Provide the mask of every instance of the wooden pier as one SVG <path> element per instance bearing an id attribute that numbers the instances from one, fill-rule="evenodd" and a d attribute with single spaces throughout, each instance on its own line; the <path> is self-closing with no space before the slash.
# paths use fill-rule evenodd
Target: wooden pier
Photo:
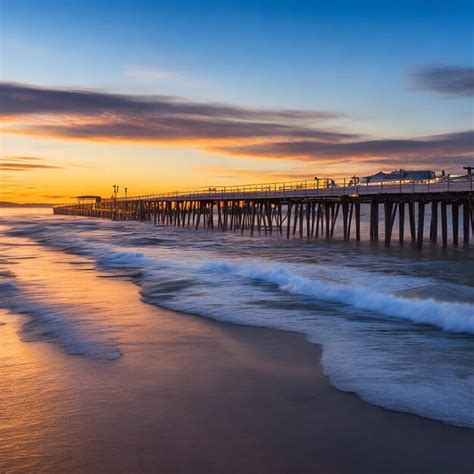
<path id="1" fill-rule="evenodd" d="M 293 236 L 310 239 L 325 238 L 334 238 L 336 226 L 342 227 L 341 239 L 361 241 L 361 208 L 368 209 L 369 221 L 368 238 L 372 241 L 379 241 L 382 226 L 385 245 L 389 246 L 395 238 L 401 246 L 408 242 L 421 249 L 426 238 L 445 247 L 451 242 L 456 247 L 462 244 L 467 245 L 474 234 L 474 176 L 468 175 L 455 178 L 450 177 L 416 181 L 405 180 L 362 184 L 355 178 L 331 179 L 225 187 L 214 187 L 188 192 L 178 192 L 143 196 L 102 199 L 90 196 L 83 196 L 78 203 L 54 206 L 54 214 L 84 216 L 123 220 L 151 221 L 155 224 L 181 227 L 213 229 L 254 234 L 280 234 L 289 238 Z M 429 217 L 429 235 L 424 233 Z"/>

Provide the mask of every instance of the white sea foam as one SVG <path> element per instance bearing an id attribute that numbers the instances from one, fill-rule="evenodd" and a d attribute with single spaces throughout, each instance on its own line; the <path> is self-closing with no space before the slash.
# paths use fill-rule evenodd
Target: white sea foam
<path id="1" fill-rule="evenodd" d="M 250 263 L 237 264 L 232 261 L 212 260 L 201 265 L 200 270 L 207 272 L 218 272 L 232 274 L 244 278 L 275 284 L 284 292 L 313 298 L 319 300 L 338 303 L 373 313 L 377 315 L 408 320 L 418 324 L 428 324 L 449 332 L 474 334 L 474 305 L 467 303 L 445 302 L 433 299 L 406 298 L 393 294 L 373 289 L 369 286 L 359 286 L 351 283 L 339 284 L 325 280 L 304 277 L 283 264 L 271 265 L 264 261 L 257 260 Z M 63 248 L 71 246 L 79 253 L 93 257 L 101 267 L 111 269 L 137 269 L 145 272 L 164 267 L 166 262 L 141 252 L 126 251 L 115 245 L 87 242 L 81 239 L 66 239 L 62 243 Z M 174 264 L 175 270 L 189 273 L 196 269 L 196 261 L 184 262 L 177 260 Z M 365 280 L 376 279 L 378 274 L 368 274 Z M 341 273 L 339 268 L 339 279 Z"/>
<path id="2" fill-rule="evenodd" d="M 144 254 L 140 252 L 128 252 L 111 250 L 107 250 L 103 248 L 99 249 L 100 254 L 95 256 L 98 264 L 104 267 L 112 269 L 119 268 L 117 269 L 130 268 L 145 269 L 148 267 L 153 266 L 154 262 L 146 258 Z"/>
<path id="3" fill-rule="evenodd" d="M 238 276 L 275 284 L 282 290 L 292 294 L 308 296 L 325 301 L 341 303 L 389 317 L 406 319 L 416 323 L 429 324 L 449 332 L 474 334 L 474 304 L 440 302 L 431 298 L 423 300 L 414 298 L 405 298 L 393 295 L 376 292 L 364 287 L 333 284 L 318 280 L 304 278 L 281 265 L 269 266 L 261 263 L 245 264 L 238 264 L 222 261 L 208 262 L 201 268 L 205 271 L 214 271 L 234 274 Z"/>
<path id="4" fill-rule="evenodd" d="M 72 314 L 71 308 L 55 304 L 46 304 L 23 294 L 17 298 L 1 302 L 0 306 L 14 314 L 21 314 L 29 317 L 28 321 L 23 325 L 20 334 L 23 341 L 41 341 L 56 342 L 68 353 L 72 355 L 81 355 L 92 358 L 112 360 L 120 358 L 122 354 L 120 350 L 110 339 L 110 330 L 101 329 L 96 326 L 89 328 L 87 321 L 81 321 L 79 315 Z"/>
<path id="5" fill-rule="evenodd" d="M 36 278 L 34 283 L 23 281 L 19 276 L 8 270 L 2 272 L 4 280 L 0 280 L 0 308 L 4 309 L 13 314 L 28 316 L 19 333 L 23 341 L 40 341 L 55 342 L 64 349 L 66 353 L 101 359 L 114 360 L 121 357 L 121 351 L 112 339 L 113 327 L 99 323 L 94 320 L 95 313 L 91 314 L 92 307 L 83 308 L 77 303 L 69 303 L 63 300 L 55 301 L 55 293 L 41 287 L 41 278 Z"/>

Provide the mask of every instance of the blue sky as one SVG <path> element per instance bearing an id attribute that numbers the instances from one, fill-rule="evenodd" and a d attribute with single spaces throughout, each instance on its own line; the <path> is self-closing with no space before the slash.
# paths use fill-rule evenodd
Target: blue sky
<path id="1" fill-rule="evenodd" d="M 427 68 L 454 67 L 472 69 L 474 58 L 473 27 L 473 1 L 465 1 L 282 1 L 187 1 L 45 1 L 1 0 L 1 80 L 49 87 L 97 89 L 114 93 L 179 96 L 191 101 L 231 103 L 239 106 L 328 111 L 342 115 L 331 128 L 365 135 L 374 139 L 409 138 L 453 133 L 473 128 L 472 95 L 443 93 L 423 84 L 415 83 L 414 74 Z M 187 153 L 202 153 L 191 146 Z"/>

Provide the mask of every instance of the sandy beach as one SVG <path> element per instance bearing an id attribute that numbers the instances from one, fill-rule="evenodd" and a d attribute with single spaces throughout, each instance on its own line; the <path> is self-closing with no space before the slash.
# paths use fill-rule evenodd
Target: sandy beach
<path id="1" fill-rule="evenodd" d="M 210 473 L 472 473 L 474 466 L 474 429 L 459 428 L 415 415 L 387 410 L 365 402 L 356 395 L 333 388 L 321 365 L 322 348 L 299 333 L 220 322 L 211 319 L 168 310 L 144 302 L 144 298 L 167 297 L 160 285 L 145 291 L 133 268 L 100 271 L 93 259 L 59 251 L 19 236 L 0 238 L 5 277 L 11 268 L 15 276 L 9 281 L 22 291 L 11 300 L 10 311 L 0 310 L 0 472 L 17 473 L 109 472 Z M 180 281 L 167 276 L 163 283 L 168 292 L 172 286 L 183 296 Z M 386 390 L 382 379 L 379 390 Z M 134 254 L 119 254 L 131 259 Z"/>
<path id="2" fill-rule="evenodd" d="M 474 465 L 474 431 L 449 426 L 411 415 L 387 411 L 367 404 L 352 394 L 339 391 L 330 386 L 320 364 L 321 349 L 316 345 L 308 343 L 302 335 L 280 331 L 218 323 L 158 309 L 139 303 L 143 310 L 129 331 L 146 338 L 142 343 L 132 344 L 118 361 L 97 361 L 65 355 L 52 344 L 20 342 L 16 332 L 21 319 L 2 313 L 0 333 L 5 345 L 1 362 L 2 374 L 13 378 L 2 392 L 1 437 L 0 472 L 10 472 L 99 472 L 221 473 L 362 472 L 471 473 Z M 8 360 L 20 360 L 30 376 L 42 380 L 36 393 L 28 390 L 28 377 L 16 380 L 13 372 L 8 372 Z M 29 412 L 17 413 L 15 407 L 29 406 Z M 15 393 L 23 393 L 21 400 L 15 402 Z M 129 285 L 128 292 L 136 291 Z"/>

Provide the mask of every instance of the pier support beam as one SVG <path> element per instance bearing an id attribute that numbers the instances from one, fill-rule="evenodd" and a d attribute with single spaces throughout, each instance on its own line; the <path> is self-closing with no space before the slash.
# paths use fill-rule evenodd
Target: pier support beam
<path id="1" fill-rule="evenodd" d="M 384 216 L 385 232 L 384 236 L 385 240 L 385 245 L 388 246 L 390 245 L 392 234 L 392 227 L 393 219 L 392 215 L 393 211 L 393 202 L 391 201 L 385 201 L 384 204 Z"/>
<path id="2" fill-rule="evenodd" d="M 402 245 L 404 244 L 404 237 L 405 217 L 405 204 L 402 200 L 399 204 L 399 244 Z"/>
<path id="3" fill-rule="evenodd" d="M 415 217 L 415 213 L 414 202 L 410 201 L 408 204 L 409 214 L 409 219 L 410 233 L 412 242 L 415 242 L 416 238 L 416 230 Z"/>
<path id="4" fill-rule="evenodd" d="M 467 200 L 463 202 L 463 236 L 464 244 L 468 244 L 469 243 L 470 231 L 470 202 Z"/>
<path id="5" fill-rule="evenodd" d="M 442 237 L 442 243 L 443 247 L 447 247 L 448 235 L 447 214 L 447 205 L 445 201 L 441 201 L 441 215 Z"/>
<path id="6" fill-rule="evenodd" d="M 355 209 L 356 229 L 356 240 L 359 241 L 360 241 L 361 235 L 360 231 L 361 215 L 361 206 L 360 202 L 356 202 L 355 205 Z"/>
<path id="7" fill-rule="evenodd" d="M 288 240 L 290 236 L 291 222 L 291 217 L 292 203 L 290 202 L 288 202 L 287 207 L 287 236 Z"/>
<path id="8" fill-rule="evenodd" d="M 330 203 L 326 202 L 325 204 L 324 202 L 325 220 L 325 233 L 326 239 L 329 239 L 330 237 Z"/>
<path id="9" fill-rule="evenodd" d="M 456 248 L 459 244 L 459 205 L 457 202 L 453 202 L 451 206 L 452 214 L 452 224 L 453 240 L 453 244 Z"/>
<path id="10" fill-rule="evenodd" d="M 378 231 L 379 223 L 379 211 L 378 206 L 379 208 L 378 202 L 373 200 L 370 204 L 370 237 L 371 241 L 378 241 L 379 235 Z"/>
<path id="11" fill-rule="evenodd" d="M 419 201 L 418 206 L 418 223 L 417 244 L 417 249 L 421 249 L 423 245 L 424 231 L 424 226 L 425 206 L 425 202 L 421 201 Z"/>
<path id="12" fill-rule="evenodd" d="M 344 240 L 349 240 L 349 203 L 346 201 L 342 203 L 343 219 L 343 232 Z"/>
<path id="13" fill-rule="evenodd" d="M 430 234 L 430 238 L 433 243 L 437 243 L 438 231 L 438 202 L 434 200 L 433 200 L 431 204 L 431 215 Z"/>

